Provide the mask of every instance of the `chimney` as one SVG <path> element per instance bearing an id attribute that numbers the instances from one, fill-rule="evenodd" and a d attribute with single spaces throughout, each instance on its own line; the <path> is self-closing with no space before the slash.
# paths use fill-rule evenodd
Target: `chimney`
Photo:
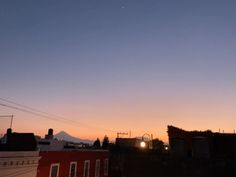
<path id="1" fill-rule="evenodd" d="M 54 136 L 53 135 L 53 129 L 51 127 L 48 131 L 48 135 Z"/>
<path id="2" fill-rule="evenodd" d="M 12 130 L 13 129 L 9 128 L 7 130 L 7 135 L 8 135 L 12 134 Z"/>
<path id="3" fill-rule="evenodd" d="M 10 127 L 9 129 L 8 127 L 7 132 L 2 138 L 0 142 L 0 144 L 3 143 L 1 144 L 6 144 L 7 142 L 7 140 L 12 133 L 12 129 Z"/>
<path id="4" fill-rule="evenodd" d="M 54 135 L 53 134 L 53 129 L 51 127 L 49 130 L 48 128 L 48 133 L 49 134 L 45 135 L 45 139 L 53 139 Z"/>

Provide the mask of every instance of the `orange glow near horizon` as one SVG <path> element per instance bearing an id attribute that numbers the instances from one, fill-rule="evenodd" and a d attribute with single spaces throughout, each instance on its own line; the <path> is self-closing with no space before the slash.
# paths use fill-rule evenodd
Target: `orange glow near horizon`
<path id="1" fill-rule="evenodd" d="M 131 132 L 131 137 L 141 137 L 144 133 L 153 134 L 154 138 L 158 138 L 167 143 L 168 142 L 167 129 L 167 125 L 173 125 L 188 130 L 205 130 L 209 129 L 213 131 L 224 130 L 224 132 L 233 132 L 236 112 L 234 111 L 232 105 L 231 107 L 222 100 L 218 101 L 214 100 L 202 103 L 198 100 L 189 103 L 187 98 L 182 98 L 182 104 L 178 103 L 178 101 L 163 101 L 163 105 L 152 100 L 149 101 L 144 99 L 138 103 L 135 99 L 129 102 L 119 100 L 115 100 L 114 102 L 100 104 L 94 103 L 93 105 L 87 104 L 81 105 L 77 107 L 73 104 L 68 104 L 58 105 L 48 106 L 47 112 L 56 113 L 60 116 L 67 118 L 71 120 L 80 122 L 82 124 L 69 123 L 65 123 L 58 121 L 50 120 L 33 115 L 28 114 L 17 111 L 10 110 L 15 116 L 13 126 L 14 131 L 19 132 L 33 132 L 37 135 L 44 136 L 47 132 L 48 128 L 53 128 L 55 134 L 63 130 L 73 136 L 85 139 L 96 140 L 97 136 L 101 141 L 106 134 L 112 142 L 116 137 L 116 132 Z M 9 120 L 5 119 L 1 120 L 1 133 L 4 133 L 9 124 Z M 9 110 L 1 108 L 1 112 L 5 114 L 9 113 Z M 106 131 L 107 129 L 112 131 Z"/>
<path id="2" fill-rule="evenodd" d="M 0 19 L 2 25 L 0 31 L 0 97 L 11 100 L 17 103 L 28 106 L 47 113 L 57 115 L 65 120 L 56 121 L 6 107 L 0 105 L 0 115 L 14 115 L 13 130 L 17 132 L 32 132 L 43 137 L 47 132 L 48 128 L 53 128 L 55 133 L 64 131 L 75 137 L 94 140 L 98 137 L 101 141 L 106 134 L 113 142 L 117 132 L 132 132 L 131 137 L 141 137 L 144 133 L 153 134 L 153 137 L 168 142 L 167 129 L 168 124 L 187 130 L 211 130 L 215 132 L 220 129 L 225 132 L 234 132 L 236 121 L 236 76 L 236 49 L 236 35 L 235 10 L 236 2 L 216 3 L 201 1 L 186 2 L 170 1 L 100 1 L 56 1 L 40 1 L 36 4 L 21 1 L 15 5 L 9 1 L 0 1 Z M 9 126 L 9 119 L 3 118 L 0 121 L 0 133 L 4 134 Z M 1 98 L 0 104 L 6 103 Z"/>

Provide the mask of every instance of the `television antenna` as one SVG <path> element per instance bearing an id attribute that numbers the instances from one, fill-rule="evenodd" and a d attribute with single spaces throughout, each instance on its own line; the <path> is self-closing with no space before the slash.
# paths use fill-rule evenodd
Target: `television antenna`
<path id="1" fill-rule="evenodd" d="M 10 125 L 11 130 L 12 128 L 12 127 L 14 115 L 0 115 L 0 118 L 11 118 Z"/>

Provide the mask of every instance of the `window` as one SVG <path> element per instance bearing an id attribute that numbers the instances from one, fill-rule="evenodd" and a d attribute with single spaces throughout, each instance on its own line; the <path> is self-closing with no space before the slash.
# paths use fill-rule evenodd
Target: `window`
<path id="1" fill-rule="evenodd" d="M 96 160 L 95 169 L 95 177 L 100 177 L 100 160 L 98 159 Z"/>
<path id="2" fill-rule="evenodd" d="M 108 159 L 104 159 L 104 176 L 108 176 Z"/>
<path id="3" fill-rule="evenodd" d="M 84 170 L 83 177 L 89 177 L 90 164 L 90 160 L 86 160 L 84 163 Z"/>
<path id="4" fill-rule="evenodd" d="M 77 162 L 71 162 L 70 165 L 69 177 L 76 177 L 77 166 Z"/>
<path id="5" fill-rule="evenodd" d="M 48 177 L 58 177 L 59 171 L 59 163 L 55 164 L 51 164 L 50 171 L 50 176 Z"/>

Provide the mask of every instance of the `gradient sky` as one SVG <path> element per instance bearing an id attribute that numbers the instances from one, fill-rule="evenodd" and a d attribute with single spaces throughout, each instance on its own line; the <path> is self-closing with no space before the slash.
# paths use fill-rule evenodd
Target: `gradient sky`
<path id="1" fill-rule="evenodd" d="M 8 99 L 91 126 L 118 131 L 132 131 L 132 136 L 141 136 L 145 133 L 151 133 L 156 137 L 167 140 L 167 125 L 175 125 L 188 130 L 196 129 L 201 130 L 210 129 L 216 132 L 220 128 L 226 132 L 233 132 L 236 124 L 236 27 L 236 2 L 232 0 L 171 0 L 75 0 L 71 1 L 51 0 L 29 1 L 21 0 L 1 0 L 0 5 L 0 97 Z M 15 119 L 13 127 L 15 131 L 24 132 L 34 132 L 40 135 L 44 135 L 48 128 L 54 128 L 56 132 L 63 130 L 77 137 L 94 139 L 98 137 L 102 138 L 106 134 L 112 139 L 116 136 L 114 132 L 74 125 L 69 125 L 49 120 L 0 106 L 0 114 L 15 114 Z M 5 132 L 10 120 L 0 119 L 0 132 Z"/>

